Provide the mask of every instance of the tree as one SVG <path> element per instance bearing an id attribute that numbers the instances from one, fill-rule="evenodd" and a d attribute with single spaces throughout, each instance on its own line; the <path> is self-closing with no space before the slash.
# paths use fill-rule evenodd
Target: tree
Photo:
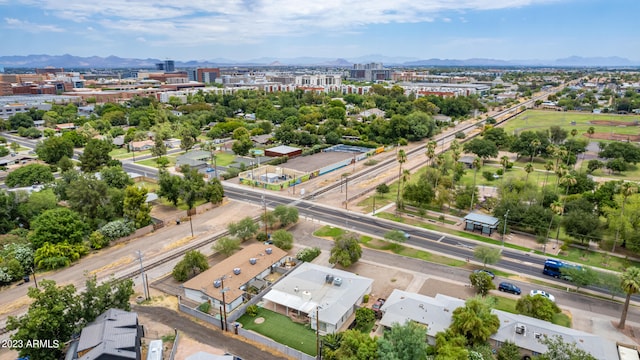
<path id="1" fill-rule="evenodd" d="M 305 248 L 299 251 L 296 256 L 296 259 L 307 262 L 310 262 L 321 254 L 321 249 L 318 247 L 315 247 L 311 248 Z"/>
<path id="2" fill-rule="evenodd" d="M 293 245 L 293 234 L 285 230 L 280 229 L 276 231 L 272 234 L 271 239 L 274 245 L 279 248 L 285 250 L 290 250 Z"/>
<path id="3" fill-rule="evenodd" d="M 534 164 L 530 162 L 525 165 L 524 169 L 527 175 L 525 181 L 528 181 L 528 178 L 529 174 L 535 170 L 533 165 Z"/>
<path id="4" fill-rule="evenodd" d="M 61 136 L 54 136 L 45 139 L 37 144 L 35 148 L 36 153 L 40 159 L 48 164 L 56 164 L 65 156 L 69 158 L 73 157 L 74 144 L 68 139 Z"/>
<path id="5" fill-rule="evenodd" d="M 383 360 L 423 359 L 427 356 L 428 345 L 425 340 L 427 330 L 425 326 L 412 321 L 408 321 L 403 325 L 396 323 L 393 324 L 390 330 L 384 332 L 384 335 L 378 339 L 378 359 Z"/>
<path id="6" fill-rule="evenodd" d="M 620 276 L 616 273 L 602 272 L 598 272 L 598 284 L 607 290 L 611 296 L 612 301 L 616 294 L 621 294 L 624 292 L 621 286 L 621 281 Z"/>
<path id="7" fill-rule="evenodd" d="M 538 339 L 540 343 L 547 346 L 547 351 L 543 354 L 537 356 L 536 360 L 557 360 L 561 359 L 572 360 L 596 360 L 596 358 L 582 349 L 578 348 L 575 342 L 569 343 L 565 343 L 562 337 L 558 335 L 551 337 L 544 335 L 542 339 Z"/>
<path id="8" fill-rule="evenodd" d="M 433 163 L 433 159 L 435 158 L 435 150 L 437 145 L 436 141 L 429 141 L 426 145 L 426 150 L 425 154 L 428 158 L 429 159 L 429 163 L 432 167 Z"/>
<path id="9" fill-rule="evenodd" d="M 232 146 L 232 151 L 239 156 L 246 156 L 253 147 L 253 142 L 248 138 L 241 138 L 241 139 L 234 141 L 234 142 Z"/>
<path id="10" fill-rule="evenodd" d="M 120 204 L 116 204 L 117 200 L 110 197 L 116 193 L 110 193 L 109 188 L 104 181 L 99 180 L 92 175 L 85 175 L 73 180 L 66 192 L 67 198 L 70 208 L 82 216 L 86 222 L 96 226 L 102 221 L 110 221 L 121 214 L 122 199 L 119 200 Z"/>
<path id="11" fill-rule="evenodd" d="M 483 297 L 487 295 L 489 291 L 496 288 L 490 275 L 485 272 L 480 271 L 478 272 L 472 272 L 469 277 L 471 285 L 475 288 L 477 293 Z"/>
<path id="12" fill-rule="evenodd" d="M 393 242 L 402 243 L 406 241 L 407 237 L 406 233 L 402 231 L 398 230 L 392 230 L 390 231 L 389 231 L 384 234 L 384 238 Z"/>
<path id="13" fill-rule="evenodd" d="M 65 155 L 58 161 L 57 165 L 61 172 L 64 172 L 73 169 L 74 165 L 74 163 L 70 158 Z"/>
<path id="14" fill-rule="evenodd" d="M 86 324 L 95 320 L 98 315 L 111 308 L 118 308 L 124 310 L 130 310 L 129 299 L 133 292 L 133 283 L 130 279 L 119 282 L 113 281 L 95 285 L 95 278 L 89 278 L 84 293 L 77 294 L 74 285 L 58 286 L 51 280 L 40 280 L 38 288 L 32 287 L 28 288 L 28 296 L 33 299 L 26 314 L 18 317 L 10 316 L 7 321 L 7 329 L 11 331 L 16 330 L 11 336 L 12 340 L 25 344 L 36 339 L 44 340 L 49 339 L 57 343 L 57 348 L 40 348 L 36 346 L 24 346 L 16 350 L 23 357 L 28 356 L 32 359 L 53 360 L 63 357 L 63 348 L 65 343 Z"/>
<path id="15" fill-rule="evenodd" d="M 456 333 L 450 329 L 436 333 L 436 340 L 435 351 L 436 353 L 435 360 L 469 360 L 470 356 L 469 352 L 467 349 L 467 340 L 465 336 Z"/>
<path id="16" fill-rule="evenodd" d="M 167 151 L 167 148 L 162 138 L 156 134 L 155 138 L 154 139 L 154 145 L 151 150 L 151 154 L 157 158 L 166 155 Z"/>
<path id="17" fill-rule="evenodd" d="M 111 157 L 109 154 L 113 147 L 112 143 L 106 140 L 91 139 L 87 143 L 82 154 L 79 157 L 81 170 L 85 172 L 93 172 L 99 169 L 110 161 Z"/>
<path id="18" fill-rule="evenodd" d="M 184 257 L 181 261 L 177 263 L 172 272 L 174 279 L 178 281 L 183 282 L 196 275 L 208 269 L 209 267 L 207 259 L 205 255 L 196 250 L 191 250 L 186 252 Z"/>
<path id="19" fill-rule="evenodd" d="M 590 267 L 561 267 L 561 273 L 564 278 L 568 280 L 576 286 L 576 291 L 578 291 L 581 287 L 585 287 L 594 284 L 598 281 L 598 273 Z"/>
<path id="20" fill-rule="evenodd" d="M 223 256 L 228 257 L 232 255 L 236 251 L 240 249 L 240 240 L 227 237 L 222 237 L 216 241 L 212 247 L 214 251 L 222 254 Z"/>
<path id="21" fill-rule="evenodd" d="M 471 194 L 470 209 L 469 211 L 472 212 L 474 204 L 474 200 L 476 191 L 476 185 L 477 173 L 479 169 L 480 169 L 482 165 L 482 160 L 478 157 L 476 157 L 473 161 L 472 166 L 474 170 L 474 177 L 473 190 Z"/>
<path id="22" fill-rule="evenodd" d="M 166 171 L 162 170 L 159 173 L 159 178 L 158 185 L 159 183 L 158 195 L 166 198 L 173 203 L 174 206 L 177 206 L 178 201 L 180 198 L 180 190 L 182 186 L 182 180 L 179 176 L 173 175 Z"/>
<path id="23" fill-rule="evenodd" d="M 218 204 L 222 202 L 224 197 L 224 190 L 220 181 L 218 178 L 214 178 L 205 184 L 204 188 L 202 192 L 204 199 L 213 204 Z"/>
<path id="24" fill-rule="evenodd" d="M 532 296 L 530 295 L 520 297 L 516 303 L 516 311 L 521 314 L 543 320 L 547 321 L 551 321 L 555 315 L 561 311 L 559 307 L 552 301 L 545 296 L 539 295 Z"/>
<path id="25" fill-rule="evenodd" d="M 355 360 L 377 360 L 377 343 L 376 339 L 370 337 L 368 333 L 363 333 L 358 330 L 347 330 L 342 333 L 339 346 L 334 353 L 329 356 L 323 356 L 325 359 L 330 360 L 348 359 Z"/>
<path id="26" fill-rule="evenodd" d="M 230 235 L 234 236 L 244 241 L 248 240 L 256 235 L 259 229 L 259 225 L 250 217 L 246 217 L 237 222 L 233 222 L 228 225 L 228 230 Z"/>
<path id="27" fill-rule="evenodd" d="M 17 114 L 10 116 L 8 120 L 11 128 L 12 130 L 16 130 L 20 128 L 30 128 L 34 127 L 34 122 L 33 120 L 28 114 L 24 113 L 17 113 Z"/>
<path id="28" fill-rule="evenodd" d="M 482 139 L 478 138 L 474 138 L 472 141 L 466 142 L 463 146 L 463 150 L 468 153 L 472 153 L 479 157 L 483 159 L 487 159 L 492 158 L 497 156 L 499 152 L 498 148 L 495 143 L 489 140 Z"/>
<path id="29" fill-rule="evenodd" d="M 493 265 L 499 261 L 501 256 L 501 252 L 499 248 L 495 248 L 490 246 L 486 246 L 482 245 L 483 246 L 476 246 L 474 250 L 474 257 L 483 263 L 483 268 L 486 268 L 487 264 Z"/>
<path id="30" fill-rule="evenodd" d="M 619 329 L 624 329 L 628 311 L 631 296 L 636 293 L 640 292 L 640 268 L 636 267 L 629 267 L 622 273 L 621 278 L 621 286 L 626 295 L 625 301 L 618 326 Z"/>
<path id="31" fill-rule="evenodd" d="M 71 244 L 78 244 L 82 242 L 86 232 L 86 224 L 77 213 L 67 208 L 55 208 L 57 209 L 46 210 L 31 222 L 32 232 L 28 238 L 33 244 L 36 250 L 46 242 L 55 244 L 67 241 Z"/>
<path id="32" fill-rule="evenodd" d="M 590 139 L 595 132 L 595 128 L 592 126 L 590 127 L 589 127 L 587 131 L 589 137 Z"/>
<path id="33" fill-rule="evenodd" d="M 492 313 L 490 305 L 485 299 L 478 297 L 473 297 L 466 300 L 464 307 L 459 307 L 453 311 L 450 328 L 453 333 L 464 336 L 467 340 L 467 345 L 472 345 L 481 344 L 485 342 L 499 329 L 500 323 L 498 316 Z"/>
<path id="34" fill-rule="evenodd" d="M 281 227 L 285 227 L 290 224 L 295 224 L 299 218 L 299 214 L 297 208 L 291 206 L 279 205 L 274 208 L 273 213 L 279 222 Z"/>
<path id="35" fill-rule="evenodd" d="M 401 177 L 402 171 L 402 167 L 403 163 L 407 161 L 407 156 L 404 150 L 400 149 L 397 154 L 397 160 L 399 164 L 398 181 L 398 185 L 396 203 L 396 207 L 398 211 L 400 207 L 401 209 L 400 196 L 401 183 L 402 179 Z"/>
<path id="36" fill-rule="evenodd" d="M 124 193 L 123 210 L 123 214 L 125 218 L 134 223 L 136 228 L 141 228 L 152 223 L 151 214 L 151 206 L 147 201 L 147 189 L 143 187 L 139 187 L 132 185 L 126 188 Z"/>
<path id="37" fill-rule="evenodd" d="M 355 315 L 355 324 L 356 324 L 355 328 L 361 331 L 365 330 L 372 326 L 375 321 L 375 312 L 371 309 L 365 307 L 361 307 L 356 310 Z"/>
<path id="38" fill-rule="evenodd" d="M 561 223 L 566 228 L 566 234 L 579 240 L 583 243 L 591 241 L 599 241 L 601 240 L 600 236 L 602 227 L 598 215 L 591 212 L 586 212 L 581 210 L 578 210 L 567 213 Z"/>
<path id="39" fill-rule="evenodd" d="M 522 357 L 520 353 L 519 348 L 515 343 L 507 340 L 502 345 L 497 352 L 497 360 L 520 360 Z"/>
<path id="40" fill-rule="evenodd" d="M 101 169 L 100 174 L 100 179 L 105 182 L 107 186 L 120 189 L 124 189 L 128 186 L 135 184 L 132 178 L 125 172 L 121 166 L 109 166 Z"/>
<path id="41" fill-rule="evenodd" d="M 203 198 L 203 193 L 205 185 L 203 174 L 199 173 L 198 170 L 187 165 L 180 166 L 180 170 L 183 174 L 183 177 L 180 183 L 179 193 L 182 200 L 187 206 L 190 211 L 194 207 L 197 200 Z"/>
<path id="42" fill-rule="evenodd" d="M 21 187 L 31 186 L 37 184 L 44 184 L 53 182 L 55 179 L 49 166 L 34 163 L 18 168 L 7 175 L 5 182 L 7 186 L 12 187 L 20 186 Z"/>
<path id="43" fill-rule="evenodd" d="M 334 245 L 331 249 L 329 263 L 332 264 L 338 264 L 345 268 L 346 268 L 359 260 L 362 254 L 362 249 L 357 238 L 357 235 L 348 233 L 340 236 L 335 241 Z"/>

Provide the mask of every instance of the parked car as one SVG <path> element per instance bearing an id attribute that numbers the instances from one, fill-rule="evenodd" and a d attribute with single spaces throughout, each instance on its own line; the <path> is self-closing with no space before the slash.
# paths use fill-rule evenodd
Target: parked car
<path id="1" fill-rule="evenodd" d="M 498 287 L 498 290 L 501 291 L 511 293 L 516 295 L 520 295 L 521 293 L 521 289 L 513 284 L 511 283 L 505 282 L 501 282 Z"/>
<path id="2" fill-rule="evenodd" d="M 493 279 L 495 278 L 495 274 L 492 272 L 488 270 L 484 269 L 480 269 L 478 270 L 474 270 L 474 273 L 485 273 L 491 277 L 491 279 Z"/>
<path id="3" fill-rule="evenodd" d="M 401 231 L 402 235 L 403 233 L 404 238 L 408 240 L 411 237 L 410 234 L 404 231 Z"/>
<path id="4" fill-rule="evenodd" d="M 385 303 L 386 299 L 382 298 L 378 298 L 376 302 L 373 304 L 372 309 L 373 310 L 377 312 L 380 310 L 381 306 Z"/>
<path id="5" fill-rule="evenodd" d="M 555 297 L 552 295 L 542 290 L 531 290 L 530 295 L 533 296 L 539 295 L 543 296 L 547 298 L 553 302 L 555 302 Z"/>

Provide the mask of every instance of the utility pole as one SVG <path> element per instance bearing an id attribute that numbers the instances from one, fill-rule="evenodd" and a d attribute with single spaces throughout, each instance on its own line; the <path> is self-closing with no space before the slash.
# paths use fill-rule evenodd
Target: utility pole
<path id="1" fill-rule="evenodd" d="M 31 267 L 31 269 L 34 281 L 35 287 L 37 290 L 38 288 L 38 286 L 36 277 L 35 272 L 33 267 Z"/>
<path id="2" fill-rule="evenodd" d="M 145 276 L 144 269 L 142 261 L 142 254 L 140 250 L 137 250 L 136 253 L 137 253 L 140 264 L 140 269 L 144 294 L 146 300 L 149 300 L 149 296 L 148 291 L 147 284 Z"/>
<path id="3" fill-rule="evenodd" d="M 263 217 L 264 226 L 265 236 L 268 236 L 267 225 L 267 213 L 266 200 L 264 194 L 262 196 L 262 200 L 264 211 L 264 219 Z"/>
<path id="4" fill-rule="evenodd" d="M 222 294 L 223 307 L 223 311 L 224 317 L 223 315 L 224 326 L 224 330 L 228 332 L 227 314 L 226 309 L 226 304 L 225 293 L 228 289 L 224 287 L 224 280 L 225 276 L 222 276 L 220 280 L 221 280 L 221 284 L 222 288 L 221 292 Z"/>
<path id="5" fill-rule="evenodd" d="M 504 247 L 504 240 L 506 232 L 507 221 L 509 212 L 509 210 L 507 210 L 504 216 L 504 222 L 502 238 L 502 247 Z"/>
<path id="6" fill-rule="evenodd" d="M 345 181 L 345 209 L 348 209 L 348 176 L 346 176 L 344 177 Z"/>
<path id="7" fill-rule="evenodd" d="M 320 350 L 320 343 L 319 324 L 319 306 L 317 306 L 316 309 L 316 349 L 317 353 L 316 357 L 317 359 L 321 359 Z"/>

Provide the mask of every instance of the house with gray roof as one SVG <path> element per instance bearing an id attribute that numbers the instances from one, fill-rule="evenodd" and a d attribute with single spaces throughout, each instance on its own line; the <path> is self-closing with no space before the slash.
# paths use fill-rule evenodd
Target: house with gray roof
<path id="1" fill-rule="evenodd" d="M 547 346 L 538 341 L 545 336 L 549 337 L 560 336 L 565 343 L 575 343 L 577 347 L 589 353 L 598 359 L 607 360 L 614 360 L 619 359 L 617 347 L 615 343 L 596 335 L 553 324 L 549 322 L 518 314 L 514 314 L 498 310 L 491 310 L 500 319 L 500 326 L 497 332 L 490 337 L 489 342 L 492 349 L 496 351 L 507 341 L 515 343 L 519 348 L 523 359 L 532 357 L 547 352 Z M 443 331 L 451 325 L 453 311 L 458 307 L 464 306 L 464 301 L 459 299 L 440 294 L 433 297 L 412 293 L 395 289 L 380 309 L 383 315 L 380 321 L 380 325 L 390 328 L 394 323 L 403 324 L 408 321 L 412 321 L 426 325 L 427 343 L 435 345 L 435 337 L 438 332 Z"/>
<path id="2" fill-rule="evenodd" d="M 308 318 L 312 329 L 319 329 L 320 334 L 334 333 L 340 330 L 345 323 L 355 311 L 358 305 L 362 303 L 364 295 L 371 292 L 373 280 L 349 272 L 305 262 L 294 269 L 283 279 L 276 283 L 262 299 L 269 301 L 265 308 L 302 318 Z"/>
<path id="3" fill-rule="evenodd" d="M 181 166 L 186 165 L 190 166 L 193 169 L 203 169 L 208 166 L 207 162 L 210 158 L 212 154 L 208 151 L 200 150 L 192 150 L 181 155 L 177 157 L 175 167 L 177 171 Z"/>
<path id="4" fill-rule="evenodd" d="M 70 348 L 75 350 L 72 359 L 85 360 L 111 360 L 130 359 L 141 360 L 141 338 L 144 336 L 142 327 L 138 322 L 138 317 L 136 313 L 126 311 L 117 309 L 110 309 L 97 317 L 95 321 L 89 324 L 83 328 L 79 340 Z"/>

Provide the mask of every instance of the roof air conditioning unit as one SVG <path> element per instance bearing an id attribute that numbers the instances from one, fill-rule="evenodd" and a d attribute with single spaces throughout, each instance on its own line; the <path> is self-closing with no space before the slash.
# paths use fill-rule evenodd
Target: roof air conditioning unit
<path id="1" fill-rule="evenodd" d="M 329 284 L 333 282 L 334 280 L 334 276 L 330 274 L 327 274 L 325 278 L 326 283 L 330 283 Z"/>
<path id="2" fill-rule="evenodd" d="M 336 277 L 333 282 L 334 285 L 337 286 L 341 286 L 341 285 L 343 281 L 341 278 L 337 277 Z"/>
<path id="3" fill-rule="evenodd" d="M 534 337 L 537 339 L 540 339 L 544 336 L 540 333 L 534 333 Z"/>
<path id="4" fill-rule="evenodd" d="M 517 334 L 524 335 L 525 333 L 526 327 L 524 325 L 518 324 L 515 328 L 515 333 Z"/>
<path id="5" fill-rule="evenodd" d="M 235 275 L 239 275 L 241 273 L 241 269 L 239 268 L 235 268 L 234 267 L 233 272 Z"/>
<path id="6" fill-rule="evenodd" d="M 266 248 L 265 250 L 266 254 L 272 254 L 272 248 Z"/>
<path id="7" fill-rule="evenodd" d="M 257 259 L 255 258 L 250 258 L 249 261 L 251 265 L 255 265 L 257 263 Z"/>
<path id="8" fill-rule="evenodd" d="M 215 280 L 213 284 L 215 288 L 217 288 L 221 287 L 221 281 L 219 280 Z"/>

